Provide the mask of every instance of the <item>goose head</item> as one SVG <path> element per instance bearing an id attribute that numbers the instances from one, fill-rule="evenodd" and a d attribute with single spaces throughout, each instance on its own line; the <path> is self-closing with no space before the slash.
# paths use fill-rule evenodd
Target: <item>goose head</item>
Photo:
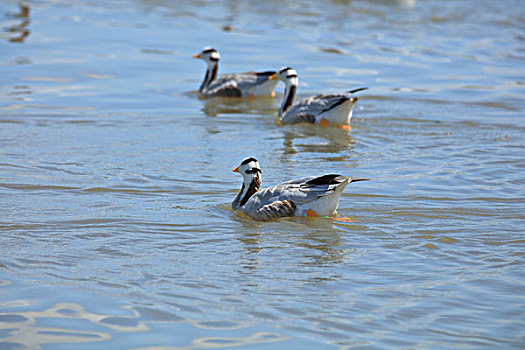
<path id="1" fill-rule="evenodd" d="M 215 49 L 211 47 L 205 47 L 201 52 L 194 55 L 193 54 L 193 58 L 199 58 L 206 62 L 208 66 L 212 66 L 218 64 L 219 58 L 220 60 L 220 55 L 218 51 Z"/>
<path id="2" fill-rule="evenodd" d="M 293 68 L 289 67 L 282 67 L 277 73 L 277 78 L 284 82 L 286 86 L 297 86 L 298 84 L 298 78 L 297 73 Z"/>
<path id="3" fill-rule="evenodd" d="M 254 157 L 247 157 L 241 161 L 241 164 L 232 171 L 236 172 L 242 175 L 243 179 L 243 183 L 241 189 L 239 193 L 235 199 L 232 204 L 233 209 L 238 209 L 244 205 L 254 193 L 258 192 L 261 185 L 261 175 L 262 171 L 258 162 Z"/>
<path id="4" fill-rule="evenodd" d="M 260 179 L 262 171 L 258 162 L 254 157 L 248 157 L 243 159 L 240 165 L 231 171 L 241 174 L 245 183 L 250 184 L 256 177 Z"/>

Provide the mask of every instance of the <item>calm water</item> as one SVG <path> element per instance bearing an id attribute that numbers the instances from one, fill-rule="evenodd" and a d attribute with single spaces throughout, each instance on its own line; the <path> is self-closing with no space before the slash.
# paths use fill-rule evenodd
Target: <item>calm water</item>
<path id="1" fill-rule="evenodd" d="M 0 9 L 0 349 L 188 349 L 211 348 L 270 349 L 523 349 L 525 345 L 525 115 L 525 8 L 522 1 L 173 1 L 43 1 L 18 2 L 2 1 Z M 278 127 L 274 122 L 284 87 L 279 85 L 277 98 L 242 101 L 197 99 L 196 91 L 204 74 L 204 62 L 190 58 L 208 44 L 217 47 L 222 55 L 220 71 L 265 70 L 291 65 L 300 73 L 299 97 L 369 86 L 355 111 L 351 131 L 307 126 Z M 352 224 L 324 219 L 286 219 L 265 223 L 254 222 L 232 212 L 229 206 L 241 185 L 241 177 L 231 171 L 244 156 L 257 156 L 263 168 L 263 186 L 302 176 L 334 172 L 372 180 L 349 185 L 340 201 L 339 214 L 354 219 Z"/>

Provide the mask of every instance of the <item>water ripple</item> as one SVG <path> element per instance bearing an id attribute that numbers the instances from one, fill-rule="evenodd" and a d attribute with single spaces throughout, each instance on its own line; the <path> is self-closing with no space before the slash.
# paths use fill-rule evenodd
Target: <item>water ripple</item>
<path id="1" fill-rule="evenodd" d="M 520 348 L 524 326 L 521 316 L 523 275 L 523 150 L 524 118 L 521 18 L 514 0 L 469 2 L 375 1 L 284 2 L 236 1 L 134 1 L 128 3 L 75 1 L 64 4 L 7 5 L 0 22 L 7 31 L 0 34 L 0 126 L 0 294 L 0 348 L 79 347 L 192 349 L 205 347 L 382 348 Z M 351 130 L 301 125 L 278 127 L 275 122 L 284 87 L 279 85 L 276 99 L 200 99 L 196 91 L 204 74 L 203 64 L 190 56 L 208 44 L 221 50 L 221 72 L 275 69 L 289 64 L 299 73 L 298 98 L 368 86 L 354 110 Z M 249 154 L 260 159 L 265 187 L 302 176 L 332 172 L 372 179 L 346 188 L 338 209 L 339 215 L 353 220 L 293 218 L 258 223 L 232 210 L 230 204 L 241 185 L 241 178 L 230 170 Z"/>

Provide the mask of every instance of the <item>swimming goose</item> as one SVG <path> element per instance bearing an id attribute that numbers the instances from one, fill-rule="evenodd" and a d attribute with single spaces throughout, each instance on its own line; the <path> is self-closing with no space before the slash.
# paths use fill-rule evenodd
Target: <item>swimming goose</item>
<path id="1" fill-rule="evenodd" d="M 369 179 L 354 179 L 336 174 L 330 174 L 319 176 L 312 176 L 286 182 L 260 190 L 261 182 L 261 169 L 257 160 L 251 156 L 242 160 L 241 164 L 232 171 L 243 175 L 243 182 L 241 190 L 232 203 L 232 209 L 241 210 L 252 219 L 263 221 L 284 217 L 327 216 L 334 215 L 338 205 L 340 197 L 346 185 L 351 182 L 363 181 Z"/>
<path id="2" fill-rule="evenodd" d="M 202 96 L 207 97 L 219 96 L 224 97 L 242 97 L 275 96 L 275 88 L 278 82 L 275 71 L 256 72 L 252 71 L 248 72 L 233 74 L 225 74 L 217 78 L 218 68 L 220 56 L 217 50 L 210 47 L 206 47 L 199 53 L 192 56 L 195 58 L 199 58 L 205 61 L 207 65 L 206 73 L 203 81 L 199 89 Z"/>
<path id="3" fill-rule="evenodd" d="M 277 74 L 278 78 L 285 83 L 285 91 L 283 101 L 279 111 L 279 119 L 282 124 L 292 124 L 304 122 L 313 123 L 323 125 L 334 124 L 343 128 L 349 128 L 350 120 L 352 116 L 352 110 L 359 98 L 350 96 L 353 93 L 367 89 L 366 87 L 355 89 L 342 94 L 320 95 L 314 96 L 304 99 L 293 105 L 298 83 L 297 73 L 293 68 L 285 67 L 280 70 Z"/>

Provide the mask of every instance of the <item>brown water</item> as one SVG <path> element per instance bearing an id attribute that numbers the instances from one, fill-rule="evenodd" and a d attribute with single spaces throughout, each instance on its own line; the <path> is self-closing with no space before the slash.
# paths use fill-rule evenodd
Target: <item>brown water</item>
<path id="1" fill-rule="evenodd" d="M 1 2 L 0 9 L 0 187 L 0 349 L 188 349 L 209 348 L 272 349 L 452 349 L 517 349 L 525 347 L 524 198 L 525 8 L 520 1 L 203 1 L 136 1 L 61 1 Z M 199 101 L 195 92 L 204 73 L 204 64 L 190 57 L 208 44 L 222 52 L 221 72 L 293 66 L 299 73 L 299 97 L 368 86 L 354 113 L 351 131 L 307 126 L 278 127 L 274 122 L 283 88 L 280 84 L 278 99 Z M 349 185 L 340 201 L 339 214 L 354 219 L 352 224 L 324 219 L 286 219 L 264 223 L 254 222 L 232 212 L 229 206 L 242 182 L 231 170 L 244 156 L 257 156 L 263 168 L 263 186 L 303 176 L 333 172 L 372 180 Z"/>

